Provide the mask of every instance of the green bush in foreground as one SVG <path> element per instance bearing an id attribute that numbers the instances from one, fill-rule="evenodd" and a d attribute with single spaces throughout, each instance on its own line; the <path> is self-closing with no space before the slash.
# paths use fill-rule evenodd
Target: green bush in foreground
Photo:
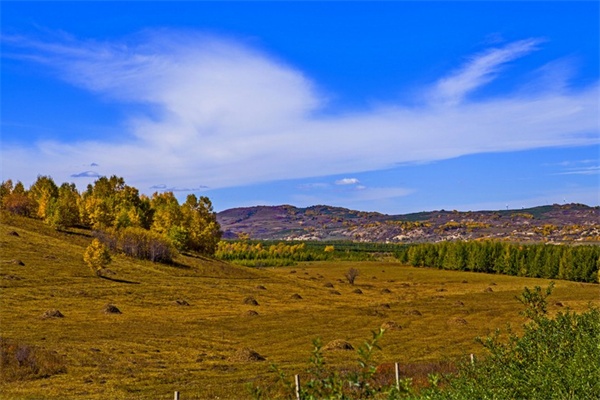
<path id="1" fill-rule="evenodd" d="M 383 329 L 373 333 L 373 338 L 358 348 L 358 368 L 342 373 L 327 368 L 322 352 L 322 344 L 318 338 L 313 343 L 314 348 L 307 370 L 301 373 L 300 399 L 322 399 L 472 399 L 600 399 L 600 312 L 596 307 L 580 314 L 569 311 L 559 313 L 552 319 L 547 314 L 547 297 L 552 293 L 553 283 L 544 291 L 538 286 L 532 290 L 525 288 L 519 299 L 526 307 L 523 314 L 531 320 L 523 327 L 524 332 L 520 337 L 508 329 L 508 338 L 503 338 L 499 331 L 484 339 L 477 339 L 488 352 L 488 356 L 474 363 L 465 363 L 456 375 L 442 377 L 438 374 L 430 374 L 429 381 L 432 387 L 419 390 L 412 387 L 410 378 L 401 380 L 398 385 L 379 385 L 374 377 L 376 368 L 372 361 L 374 353 L 383 334 Z M 287 398 L 296 399 L 296 388 L 288 376 L 277 367 L 272 366 L 278 377 L 278 381 Z M 251 392 L 257 398 L 263 398 L 269 392 L 255 386 Z"/>
<path id="2" fill-rule="evenodd" d="M 448 380 L 448 387 L 430 393 L 424 398 L 441 399 L 585 399 L 600 398 L 600 311 L 594 307 L 580 315 L 569 311 L 559 313 L 553 318 L 549 318 L 546 313 L 546 297 L 550 294 L 552 285 L 544 293 L 538 286 L 532 291 L 526 288 L 520 299 L 527 307 L 524 313 L 532 320 L 524 326 L 524 333 L 520 337 L 508 330 L 508 339 L 502 340 L 499 331 L 487 338 L 479 340 L 487 350 L 489 354 L 485 359 L 472 365 L 465 365 L 457 376 Z"/>

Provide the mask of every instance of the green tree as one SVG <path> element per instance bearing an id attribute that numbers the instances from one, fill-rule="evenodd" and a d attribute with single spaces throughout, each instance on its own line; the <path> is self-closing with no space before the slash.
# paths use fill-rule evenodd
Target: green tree
<path id="1" fill-rule="evenodd" d="M 75 226 L 80 222 L 78 204 L 80 196 L 74 184 L 63 183 L 58 190 L 58 198 L 51 203 L 48 215 L 45 220 L 51 225 L 58 229 Z"/>
<path id="2" fill-rule="evenodd" d="M 44 220 L 50 216 L 51 210 L 51 203 L 57 199 L 58 195 L 58 187 L 50 176 L 46 176 L 38 175 L 36 180 L 27 193 L 33 202 L 33 206 L 36 210 L 35 212 L 37 217 Z"/>

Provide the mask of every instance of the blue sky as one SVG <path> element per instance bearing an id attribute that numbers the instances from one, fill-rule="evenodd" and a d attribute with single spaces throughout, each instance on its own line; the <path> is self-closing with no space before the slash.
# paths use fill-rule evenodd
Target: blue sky
<path id="1" fill-rule="evenodd" d="M 241 206 L 290 204 L 302 207 L 321 204 L 394 214 L 440 209 L 473 210 L 515 208 L 566 202 L 599 205 L 600 138 L 599 119 L 599 2 L 545 2 L 342 2 L 1 2 L 1 134 L 2 178 L 32 183 L 39 174 L 52 176 L 56 182 L 75 182 L 81 190 L 98 176 L 116 174 L 145 193 L 172 189 L 182 200 L 189 192 L 210 197 L 216 210 Z"/>

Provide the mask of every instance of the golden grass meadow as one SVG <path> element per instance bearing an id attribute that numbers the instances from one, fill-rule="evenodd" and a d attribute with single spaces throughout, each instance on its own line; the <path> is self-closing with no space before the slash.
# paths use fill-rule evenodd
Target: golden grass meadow
<path id="1" fill-rule="evenodd" d="M 365 262 L 304 262 L 291 267 L 252 269 L 201 257 L 180 255 L 172 265 L 156 264 L 116 255 L 109 269 L 114 273 L 99 279 L 85 264 L 81 255 L 92 240 L 87 230 L 59 232 L 38 221 L 5 214 L 0 225 L 0 324 L 2 338 L 54 356 L 53 361 L 64 367 L 61 372 L 31 379 L 1 379 L 1 399 L 170 399 L 177 390 L 183 399 L 237 399 L 252 398 L 248 386 L 272 387 L 276 377 L 269 367 L 273 362 L 290 375 L 304 371 L 312 349 L 312 340 L 320 336 L 324 344 L 341 338 L 357 347 L 381 326 L 392 321 L 401 328 L 386 330 L 375 358 L 379 364 L 399 362 L 404 375 L 409 376 L 421 366 L 454 362 L 470 354 L 481 355 L 483 349 L 473 338 L 485 336 L 510 324 L 517 330 L 526 321 L 519 313 L 523 308 L 516 298 L 525 287 L 548 286 L 549 280 L 408 267 L 391 258 Z M 600 302 L 598 285 L 558 281 L 550 300 L 550 314 L 567 307 L 577 312 Z M 329 365 L 344 369 L 355 364 L 356 352 L 336 350 L 324 352 Z M 343 275 L 351 267 L 361 271 L 353 286 L 346 282 Z M 265 358 L 264 362 L 245 357 L 242 349 L 251 349 Z M 121 314 L 104 311 L 108 304 L 116 306 Z M 50 310 L 58 310 L 64 317 L 44 316 Z"/>

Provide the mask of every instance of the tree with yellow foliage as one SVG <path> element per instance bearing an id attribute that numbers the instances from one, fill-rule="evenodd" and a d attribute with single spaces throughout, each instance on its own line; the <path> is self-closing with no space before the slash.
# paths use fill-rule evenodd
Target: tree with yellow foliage
<path id="1" fill-rule="evenodd" d="M 106 267 L 112 260 L 109 252 L 105 245 L 101 243 L 99 239 L 94 239 L 90 245 L 86 249 L 84 253 L 84 260 L 86 263 L 95 274 L 100 277 Z"/>

